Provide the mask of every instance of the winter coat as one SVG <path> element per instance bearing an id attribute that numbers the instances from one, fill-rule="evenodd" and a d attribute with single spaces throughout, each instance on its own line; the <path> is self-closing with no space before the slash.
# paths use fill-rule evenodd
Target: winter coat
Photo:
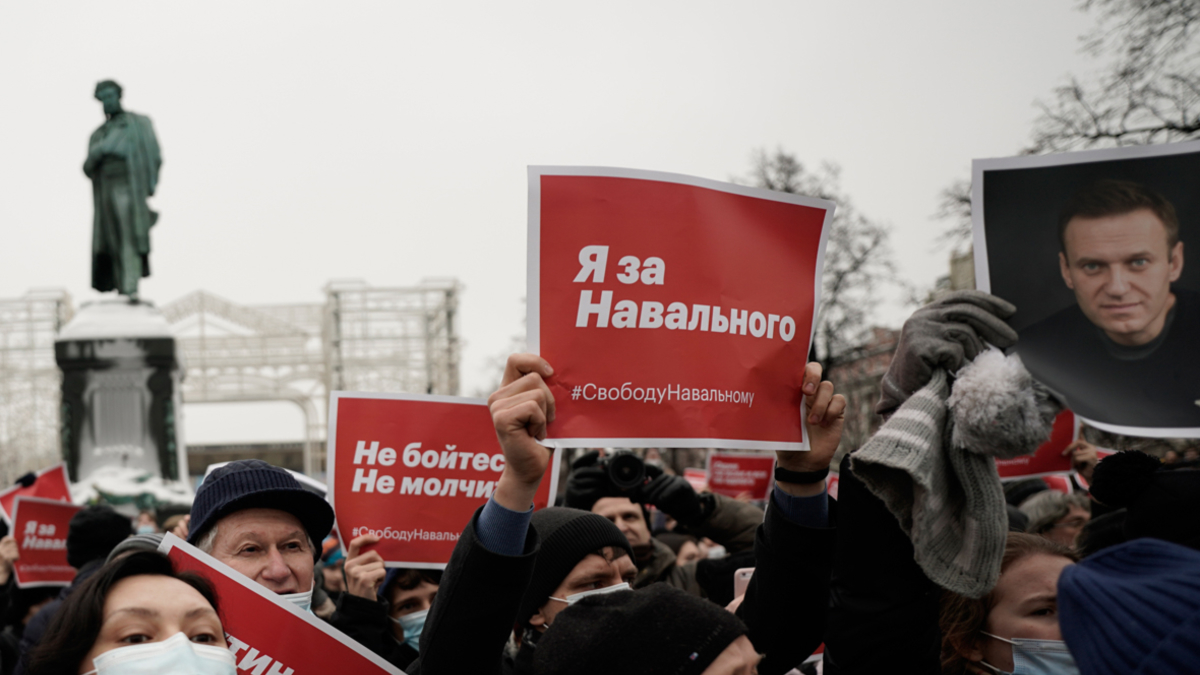
<path id="1" fill-rule="evenodd" d="M 827 675 L 871 675 L 888 672 L 936 675 L 940 672 L 941 635 L 938 624 L 941 589 L 927 578 L 915 561 L 913 546 L 897 520 L 851 471 L 848 455 L 841 464 L 838 500 L 838 529 L 830 585 L 830 605 L 825 643 L 823 672 Z"/>
<path id="2" fill-rule="evenodd" d="M 386 604 L 381 600 L 370 600 L 348 593 L 342 593 L 337 604 L 337 610 L 329 620 L 333 626 L 358 643 L 402 670 L 406 670 L 417 657 L 417 651 L 410 646 L 396 640 L 392 631 L 392 622 L 388 616 Z"/>
<path id="3" fill-rule="evenodd" d="M 715 499 L 715 508 L 702 525 L 687 529 L 687 533 L 700 537 L 707 537 L 725 547 L 730 554 L 753 548 L 755 540 L 755 531 L 763 520 L 763 511 L 753 505 L 720 495 L 712 495 Z M 657 582 L 663 582 L 698 596 L 707 596 L 697 578 L 697 561 L 677 566 L 675 554 L 670 548 L 656 539 L 652 539 L 653 549 L 650 559 L 638 562 L 638 573 L 632 585 L 636 588 L 641 588 Z"/>
<path id="4" fill-rule="evenodd" d="M 531 576 L 539 545 L 536 533 L 531 527 L 521 556 L 506 556 L 490 552 L 479 543 L 475 530 L 478 524 L 478 510 L 456 545 L 421 638 L 420 658 L 407 669 L 408 674 L 445 675 L 468 673 L 484 675 L 526 675 L 531 673 L 533 647 L 526 641 L 515 655 L 505 655 L 505 646 L 514 627 L 522 596 Z M 808 528 L 788 521 L 777 508 L 768 509 L 764 523 L 752 530 L 757 568 L 737 613 L 750 629 L 749 637 L 757 649 L 769 655 L 758 670 L 764 675 L 787 672 L 814 651 L 821 642 L 828 605 L 829 573 L 833 558 L 834 528 Z"/>

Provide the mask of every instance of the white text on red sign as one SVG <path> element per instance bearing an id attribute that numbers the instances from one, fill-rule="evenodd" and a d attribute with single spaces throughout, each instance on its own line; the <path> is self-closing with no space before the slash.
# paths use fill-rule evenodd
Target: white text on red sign
<path id="1" fill-rule="evenodd" d="M 27 521 L 20 548 L 27 550 L 61 550 L 66 548 L 66 538 L 54 538 L 56 527 L 54 523 L 44 523 L 40 524 L 36 521 Z"/>
<path id="2" fill-rule="evenodd" d="M 427 449 L 422 452 L 420 442 L 409 443 L 400 454 L 392 447 L 380 448 L 380 442 L 358 440 L 352 464 L 359 465 L 393 467 L 399 457 L 404 467 L 449 470 L 500 473 L 504 467 L 503 453 L 475 453 L 456 450 L 457 446 L 447 445 L 444 450 Z M 402 476 L 398 494 L 489 499 L 495 488 L 495 480 L 406 476 Z M 350 492 L 392 494 L 397 488 L 395 475 L 381 474 L 378 468 L 365 469 L 361 467 L 356 469 Z"/>
<path id="3" fill-rule="evenodd" d="M 593 290 L 582 290 L 580 296 L 575 327 L 589 328 L 591 316 L 596 315 L 595 328 L 627 328 L 683 330 L 749 335 L 756 338 L 774 338 L 777 332 L 781 340 L 789 342 L 795 337 L 796 325 L 792 317 L 743 309 L 729 308 L 729 316 L 722 315 L 722 306 L 693 303 L 689 309 L 688 303 L 650 301 L 614 300 L 614 291 L 600 291 L 599 301 L 593 302 Z M 618 266 L 625 268 L 615 278 L 624 284 L 665 285 L 665 263 L 660 257 L 647 257 L 644 263 L 636 256 L 628 255 L 618 260 Z M 582 248 L 579 254 L 580 271 L 574 279 L 575 283 L 604 283 L 609 246 L 590 245 Z"/>

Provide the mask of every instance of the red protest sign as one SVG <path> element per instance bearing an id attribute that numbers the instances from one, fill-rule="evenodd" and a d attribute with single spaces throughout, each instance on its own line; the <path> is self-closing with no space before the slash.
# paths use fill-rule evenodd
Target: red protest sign
<path id="1" fill-rule="evenodd" d="M 25 496 L 67 502 L 71 501 L 65 464 L 61 463 L 38 472 L 34 483 L 27 487 L 19 484 L 4 490 L 0 492 L 0 513 L 11 526 L 13 522 L 13 502 L 17 496 Z"/>
<path id="2" fill-rule="evenodd" d="M 775 456 L 771 454 L 725 453 L 713 452 L 708 459 L 709 488 L 712 492 L 735 498 L 745 495 L 751 500 L 760 501 L 766 500 L 772 483 Z"/>
<path id="3" fill-rule="evenodd" d="M 70 520 L 82 508 L 69 502 L 18 495 L 13 502 L 13 535 L 17 543 L 19 558 L 13 565 L 17 584 L 20 588 L 43 586 L 69 585 L 75 577 L 77 571 L 67 563 L 66 541 Z"/>
<path id="4" fill-rule="evenodd" d="M 1063 451 L 1075 440 L 1077 433 L 1076 417 L 1070 410 L 1064 410 L 1058 414 L 1054 421 L 1050 439 L 1041 445 L 1034 454 L 1008 459 L 997 459 L 996 463 L 1000 479 L 1005 480 L 1044 476 L 1054 474 L 1068 473 L 1072 471 L 1072 464 L 1070 456 L 1063 456 Z"/>
<path id="5" fill-rule="evenodd" d="M 330 503 L 334 506 L 339 537 L 344 546 L 361 534 L 376 534 L 383 539 L 373 547 L 390 567 L 442 568 L 448 562 L 458 537 L 476 509 L 489 499 L 505 464 L 487 404 L 483 400 L 443 396 L 333 392 L 330 402 L 327 472 Z M 547 506 L 556 492 L 561 450 L 556 450 L 534 500 L 535 509 Z"/>
<path id="6" fill-rule="evenodd" d="M 697 493 L 702 492 L 708 489 L 707 483 L 708 479 L 707 469 L 689 468 L 684 468 L 683 476 Z"/>
<path id="7" fill-rule="evenodd" d="M 556 372 L 547 382 L 556 398 L 556 419 L 549 427 L 550 437 L 564 447 L 704 447 L 786 450 L 805 449 L 800 391 L 819 295 L 824 241 L 835 206 L 829 201 L 670 174 L 620 169 L 530 167 L 528 334 L 531 350 L 546 358 Z"/>
<path id="8" fill-rule="evenodd" d="M 213 587 L 219 600 L 223 627 L 239 672 L 260 675 L 325 675 L 337 672 L 362 673 L 389 673 L 400 675 L 404 673 L 314 615 L 303 611 L 228 566 L 171 534 L 167 534 L 158 550 L 171 558 L 176 571 L 191 571 L 205 577 Z"/>

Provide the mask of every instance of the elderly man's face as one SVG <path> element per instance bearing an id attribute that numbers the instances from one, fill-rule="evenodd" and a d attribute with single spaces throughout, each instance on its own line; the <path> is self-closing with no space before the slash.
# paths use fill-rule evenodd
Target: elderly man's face
<path id="1" fill-rule="evenodd" d="M 1167 313 L 1175 302 L 1168 285 L 1179 278 L 1183 265 L 1183 242 L 1168 249 L 1166 227 L 1150 209 L 1140 209 L 1126 214 L 1096 218 L 1076 217 L 1069 222 L 1064 235 L 1066 254 L 1060 253 L 1060 271 L 1067 286 L 1073 290 L 1080 308 L 1090 321 L 1102 329 L 1116 343 L 1128 346 L 1143 345 L 1155 339 L 1162 331 Z"/>
<path id="2" fill-rule="evenodd" d="M 219 520 L 216 525 L 217 531 L 213 544 L 212 556 L 277 594 L 306 592 L 313 588 L 314 570 L 313 553 L 307 533 L 298 518 L 289 513 L 275 509 L 253 508 L 235 512 Z"/>
<path id="3" fill-rule="evenodd" d="M 120 100 L 120 95 L 116 89 L 109 86 L 105 86 L 96 93 L 96 98 L 102 102 L 104 111 L 106 115 L 113 115 L 121 111 Z"/>

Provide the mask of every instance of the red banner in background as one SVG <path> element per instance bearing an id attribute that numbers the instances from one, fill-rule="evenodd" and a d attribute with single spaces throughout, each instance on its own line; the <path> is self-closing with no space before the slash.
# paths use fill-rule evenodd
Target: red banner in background
<path id="1" fill-rule="evenodd" d="M 697 493 L 708 490 L 708 477 L 707 470 L 695 468 L 685 468 L 683 476 Z"/>
<path id="2" fill-rule="evenodd" d="M 168 533 L 158 549 L 171 559 L 177 571 L 192 571 L 205 577 L 213 586 L 220 603 L 222 623 L 239 672 L 255 675 L 328 675 L 332 673 L 404 673 L 311 613 L 303 611 L 229 567 Z"/>
<path id="3" fill-rule="evenodd" d="M 377 534 L 382 540 L 370 549 L 378 551 L 389 567 L 443 568 L 448 561 L 459 536 L 475 511 L 491 497 L 505 464 L 487 404 L 483 400 L 441 396 L 367 394 L 333 392 L 330 402 L 327 470 L 329 498 L 336 512 L 338 534 L 344 547 L 361 534 Z M 534 508 L 547 507 L 556 491 L 561 451 L 556 449 L 535 497 Z"/>
<path id="4" fill-rule="evenodd" d="M 27 487 L 18 484 L 0 492 L 0 515 L 11 525 L 13 521 L 13 501 L 18 496 L 38 497 L 44 499 L 67 502 L 71 501 L 65 464 L 60 463 L 37 473 L 35 482 Z"/>
<path id="5" fill-rule="evenodd" d="M 823 249 L 835 205 L 828 201 L 673 174 L 610 168 L 530 167 L 528 329 L 529 349 L 542 355 L 556 371 L 547 382 L 557 401 L 556 417 L 548 436 L 563 447 L 705 447 L 781 450 L 804 450 L 800 391 L 820 289 Z"/>
<path id="6" fill-rule="evenodd" d="M 840 477 L 838 473 L 830 473 L 826 480 L 828 494 L 830 498 L 837 499 L 838 495 L 838 489 Z"/>
<path id="7" fill-rule="evenodd" d="M 1073 470 L 1071 456 L 1063 456 L 1063 452 L 1077 437 L 1077 422 L 1074 414 L 1068 410 L 1061 411 L 1054 421 L 1050 439 L 1041 445 L 1033 455 L 1022 456 L 1011 459 L 997 459 L 996 464 L 1001 480 L 1006 480 L 1069 473 Z"/>
<path id="8" fill-rule="evenodd" d="M 67 563 L 66 541 L 70 520 L 82 508 L 69 502 L 18 495 L 13 502 L 13 535 L 17 543 L 19 558 L 13 565 L 17 584 L 20 588 L 43 586 L 65 586 L 73 581 L 77 571 Z"/>
<path id="9" fill-rule="evenodd" d="M 775 458 L 774 454 L 728 453 L 714 452 L 709 455 L 708 462 L 709 488 L 711 492 L 735 498 L 743 497 L 755 501 L 766 500 L 772 483 Z"/>

